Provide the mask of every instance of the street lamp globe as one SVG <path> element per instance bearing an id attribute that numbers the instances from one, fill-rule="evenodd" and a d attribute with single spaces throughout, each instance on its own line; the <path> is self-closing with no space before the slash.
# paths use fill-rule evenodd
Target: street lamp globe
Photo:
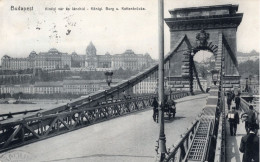
<path id="1" fill-rule="evenodd" d="M 104 73 L 106 77 L 106 81 L 109 87 L 110 87 L 111 82 L 112 84 L 112 80 L 113 72 L 111 71 L 107 71 Z"/>
<path id="2" fill-rule="evenodd" d="M 190 55 L 193 56 L 195 55 L 194 50 L 192 48 L 190 51 Z"/>
<path id="3" fill-rule="evenodd" d="M 165 77 L 164 80 L 164 86 L 166 90 L 167 87 L 167 77 Z"/>

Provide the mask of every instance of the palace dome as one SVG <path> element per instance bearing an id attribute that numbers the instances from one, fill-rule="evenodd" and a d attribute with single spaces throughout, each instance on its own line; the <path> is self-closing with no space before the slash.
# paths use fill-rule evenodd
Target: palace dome
<path id="1" fill-rule="evenodd" d="M 59 52 L 56 48 L 52 48 L 47 52 L 50 53 L 58 53 Z"/>
<path id="2" fill-rule="evenodd" d="M 29 55 L 29 57 L 35 57 L 37 55 L 35 51 L 32 51 Z"/>
<path id="3" fill-rule="evenodd" d="M 92 42 L 89 42 L 91 43 L 87 46 L 86 51 L 86 55 L 89 56 L 95 56 L 96 54 L 96 49 Z"/>
<path id="4" fill-rule="evenodd" d="M 128 49 L 123 53 L 126 54 L 134 54 L 133 50 L 129 49 Z"/>
<path id="5" fill-rule="evenodd" d="M 5 55 L 1 58 L 4 59 L 10 59 L 11 57 L 7 55 Z"/>

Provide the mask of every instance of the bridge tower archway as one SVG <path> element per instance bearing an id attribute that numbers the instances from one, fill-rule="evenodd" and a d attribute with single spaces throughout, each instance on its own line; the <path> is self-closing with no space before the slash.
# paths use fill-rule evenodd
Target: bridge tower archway
<path id="1" fill-rule="evenodd" d="M 228 4 L 229 5 L 205 6 L 201 7 L 181 8 L 170 10 L 171 18 L 166 18 L 165 21 L 170 30 L 170 44 L 171 52 L 175 52 L 169 60 L 168 60 L 171 67 L 169 79 L 169 83 L 175 91 L 189 91 L 193 92 L 193 61 L 193 57 L 199 50 L 207 50 L 213 53 L 215 57 L 215 66 L 214 68 L 220 71 L 221 67 L 225 73 L 224 80 L 224 87 L 229 89 L 239 86 L 240 76 L 238 72 L 238 67 L 236 53 L 237 53 L 236 36 L 237 29 L 242 20 L 243 14 L 241 13 L 236 13 L 238 9 L 238 5 L 234 5 Z M 223 62 L 224 66 L 221 66 Z"/>
<path id="2" fill-rule="evenodd" d="M 193 57 L 192 55 L 193 60 L 191 61 L 195 62 L 193 64 L 193 90 L 196 91 L 208 92 L 209 89 L 212 82 L 212 75 L 210 71 L 215 67 L 216 55 L 212 52 L 208 50 L 199 50 L 198 52 L 194 53 Z"/>

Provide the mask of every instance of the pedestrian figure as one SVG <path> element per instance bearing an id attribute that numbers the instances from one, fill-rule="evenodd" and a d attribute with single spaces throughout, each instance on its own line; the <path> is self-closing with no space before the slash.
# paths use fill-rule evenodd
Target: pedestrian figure
<path id="1" fill-rule="evenodd" d="M 168 99 L 166 103 L 168 106 L 168 110 L 170 114 L 169 115 L 169 119 L 171 116 L 172 113 L 174 119 L 176 112 L 176 104 L 174 100 L 169 97 L 168 98 Z"/>
<path id="2" fill-rule="evenodd" d="M 238 96 L 235 97 L 236 110 L 239 110 L 240 104 L 240 97 Z"/>
<path id="3" fill-rule="evenodd" d="M 232 110 L 228 112 L 227 116 L 228 118 L 228 120 L 230 124 L 230 135 L 233 136 L 233 135 L 236 136 L 237 124 L 239 124 L 239 116 L 237 111 L 236 113 L 235 107 L 232 107 Z"/>
<path id="4" fill-rule="evenodd" d="M 256 134 L 257 130 L 255 127 L 250 127 L 249 130 L 249 134 L 248 134 L 243 137 L 242 137 L 239 150 L 240 150 L 241 153 L 244 153 L 243 156 L 242 162 L 252 162 L 252 159 L 255 162 L 259 162 L 259 138 Z"/>
<path id="5" fill-rule="evenodd" d="M 156 99 L 156 98 L 155 96 L 152 103 L 153 109 L 153 120 L 156 121 L 156 116 L 158 119 L 158 103 Z"/>
<path id="6" fill-rule="evenodd" d="M 232 100 L 231 96 L 232 95 L 228 93 L 227 96 L 227 100 L 228 110 L 230 110 Z"/>
<path id="7" fill-rule="evenodd" d="M 123 93 L 123 97 L 126 101 L 127 100 L 127 96 L 124 94 Z"/>
<path id="8" fill-rule="evenodd" d="M 166 102 L 165 103 L 169 106 L 170 106 L 174 105 L 175 107 L 175 102 L 170 98 L 166 99 Z"/>
<path id="9" fill-rule="evenodd" d="M 247 134 L 249 133 L 249 129 L 250 127 L 254 127 L 256 123 L 256 116 L 253 110 L 253 106 L 251 104 L 249 107 L 249 110 L 241 115 L 241 118 L 243 118 L 243 116 L 246 116 L 245 123 L 245 127 Z"/>
<path id="10" fill-rule="evenodd" d="M 168 101 L 168 97 L 169 96 L 165 95 L 164 102 L 164 111 L 166 108 L 167 110 L 169 105 Z"/>
<path id="11" fill-rule="evenodd" d="M 231 100 L 233 100 L 234 102 L 235 96 L 234 91 L 232 89 L 230 96 L 231 96 Z"/>

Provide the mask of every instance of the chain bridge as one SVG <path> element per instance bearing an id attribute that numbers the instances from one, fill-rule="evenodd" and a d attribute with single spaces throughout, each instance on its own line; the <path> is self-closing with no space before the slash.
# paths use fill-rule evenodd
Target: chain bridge
<path id="1" fill-rule="evenodd" d="M 240 78 L 237 68 L 236 51 L 236 31 L 242 19 L 243 13 L 236 13 L 239 5 L 220 5 L 216 6 L 210 6 L 187 8 L 179 8 L 170 10 L 171 18 L 163 19 L 169 28 L 171 39 L 170 44 L 171 50 L 164 58 L 164 73 L 167 79 L 168 90 L 166 94 L 177 102 L 177 110 L 175 118 L 165 120 L 165 129 L 168 148 L 163 161 L 225 161 L 227 154 L 226 122 L 225 93 L 233 89 L 239 89 L 240 83 Z M 30 151 L 38 161 L 49 160 L 104 161 L 155 161 L 159 145 L 154 148 L 159 130 L 158 125 L 152 118 L 152 103 L 154 98 L 158 100 L 157 90 L 152 94 L 133 94 L 133 87 L 143 82 L 153 81 L 158 82 L 159 68 L 157 64 L 134 76 L 103 91 L 99 91 L 88 96 L 76 99 L 67 104 L 46 110 L 41 110 L 23 115 L 2 115 L 3 119 L 0 123 L 0 151 L 2 155 L 9 151 L 16 150 Z M 194 60 L 194 56 L 201 50 L 210 51 L 214 56 L 215 63 L 211 85 L 208 94 L 201 86 Z M 194 78 L 198 82 L 201 92 L 193 91 L 193 82 Z M 241 106 L 244 111 L 248 109 L 249 105 L 243 98 Z M 260 113 L 255 110 L 257 115 Z M 46 151 L 42 149 L 51 149 Z"/>

